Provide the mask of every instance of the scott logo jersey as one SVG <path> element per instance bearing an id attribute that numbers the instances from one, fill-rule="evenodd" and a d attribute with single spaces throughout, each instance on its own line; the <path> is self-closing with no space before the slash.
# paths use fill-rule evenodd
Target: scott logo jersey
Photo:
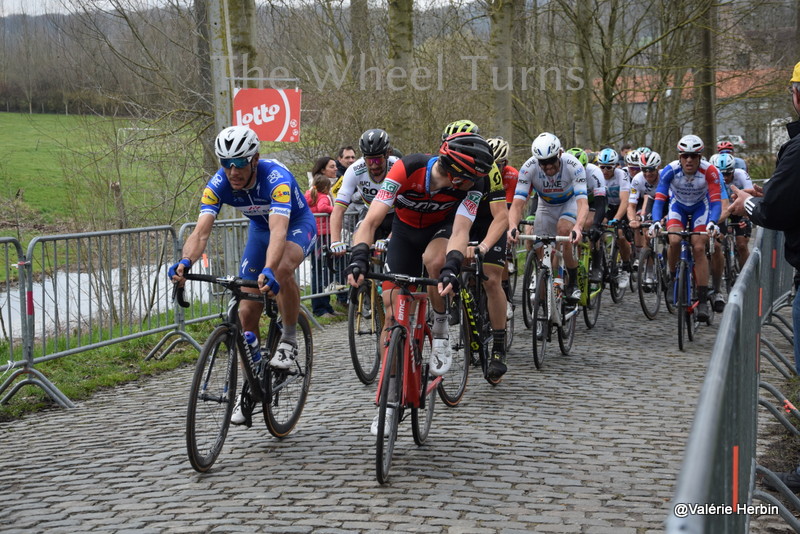
<path id="1" fill-rule="evenodd" d="M 455 212 L 474 221 L 481 198 L 484 185 L 483 180 L 476 181 L 470 190 L 464 191 L 449 187 L 434 191 L 430 190 L 431 172 L 434 164 L 438 163 L 438 156 L 419 154 L 412 154 L 397 161 L 389 172 L 374 200 L 395 208 L 396 216 L 403 222 L 415 228 L 425 228 L 445 220 Z M 502 193 L 502 180 L 498 172 L 497 180 Z"/>
<path id="2" fill-rule="evenodd" d="M 306 217 L 313 221 L 313 215 L 294 177 L 286 167 L 274 160 L 260 159 L 257 166 L 255 184 L 248 190 L 233 191 L 225 172 L 221 167 L 204 188 L 199 213 L 217 216 L 223 204 L 231 205 L 258 226 L 269 229 L 268 216 L 275 214 L 290 218 L 290 225 L 300 219 Z"/>
<path id="3" fill-rule="evenodd" d="M 351 203 L 354 192 L 358 192 L 368 207 L 380 189 L 382 181 L 376 182 L 370 174 L 364 158 L 362 157 L 354 162 L 344 173 L 341 186 L 336 196 L 335 203 L 347 207 Z M 399 158 L 394 156 L 390 156 L 387 161 L 387 173 Z"/>

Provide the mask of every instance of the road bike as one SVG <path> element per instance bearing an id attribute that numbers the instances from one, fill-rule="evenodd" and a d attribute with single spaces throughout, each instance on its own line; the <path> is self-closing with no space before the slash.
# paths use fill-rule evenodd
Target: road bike
<path id="1" fill-rule="evenodd" d="M 379 407 L 378 418 L 378 433 L 376 441 L 376 473 L 378 482 L 383 484 L 388 480 L 399 423 L 405 419 L 407 412 L 411 413 L 413 439 L 417 445 L 423 445 L 429 433 L 434 413 L 436 391 L 444 380 L 441 376 L 429 377 L 429 361 L 432 339 L 430 327 L 426 320 L 428 301 L 426 292 L 418 292 L 412 288 L 438 284 L 437 280 L 399 274 L 368 272 L 363 275 L 368 279 L 393 282 L 398 293 L 393 300 L 393 323 L 388 329 L 386 342 L 376 395 L 376 403 Z M 361 273 L 356 270 L 353 274 L 356 279 Z"/>
<path id="2" fill-rule="evenodd" d="M 699 323 L 697 319 L 696 309 L 699 303 L 697 287 L 694 271 L 694 262 L 691 239 L 695 235 L 705 235 L 705 232 L 685 231 L 667 231 L 667 235 L 676 235 L 680 237 L 680 258 L 678 264 L 676 281 L 674 286 L 673 301 L 676 307 L 678 318 L 678 333 L 679 349 L 684 350 L 685 345 L 684 336 L 691 342 L 694 338 L 694 333 Z M 713 292 L 709 291 L 707 295 L 709 315 L 706 321 L 707 325 L 713 324 L 714 315 L 713 298 Z M 709 244 L 713 254 L 714 239 L 710 239 Z M 691 217 L 686 226 L 691 227 Z"/>
<path id="3" fill-rule="evenodd" d="M 457 320 L 461 327 L 459 331 L 460 341 L 456 346 L 452 347 L 453 351 L 465 349 L 469 356 L 469 362 L 474 367 L 480 366 L 483 376 L 490 384 L 495 385 L 499 383 L 501 379 L 491 379 L 488 374 L 488 368 L 491 357 L 492 329 L 488 309 L 486 293 L 482 282 L 487 279 L 483 272 L 483 265 L 481 253 L 476 253 L 474 260 L 464 267 L 460 275 L 460 287 L 458 295 L 451 301 L 450 310 L 451 321 Z M 466 384 L 469 365 L 463 371 L 464 375 L 461 381 L 456 382 Z M 468 244 L 468 246 L 477 246 L 477 242 Z M 453 372 L 452 367 L 447 376 L 452 376 Z M 447 398 L 442 399 L 447 404 L 451 404 Z"/>
<path id="4" fill-rule="evenodd" d="M 648 245 L 641 250 L 639 256 L 638 279 L 637 288 L 640 302 L 643 312 L 648 319 L 654 320 L 659 310 L 662 297 L 668 310 L 671 314 L 675 314 L 675 306 L 667 263 L 666 252 L 668 244 L 664 235 L 648 237 Z M 652 225 L 652 221 L 646 221 L 642 223 L 642 228 L 648 228 Z"/>
<path id="5" fill-rule="evenodd" d="M 561 352 L 567 356 L 570 352 L 574 337 L 576 318 L 578 307 L 574 305 L 568 305 L 562 293 L 568 282 L 565 278 L 566 273 L 562 265 L 562 254 L 556 247 L 556 243 L 569 243 L 572 239 L 568 236 L 519 235 L 520 239 L 543 242 L 543 252 L 541 261 L 537 261 L 535 289 L 532 298 L 531 325 L 532 331 L 534 363 L 537 369 L 541 369 L 544 361 L 547 344 L 552 338 L 552 327 L 556 327 L 558 341 Z M 558 270 L 555 278 L 551 272 L 554 268 Z M 553 258 L 556 258 L 556 266 L 553 267 Z"/>
<path id="6" fill-rule="evenodd" d="M 722 249 L 724 260 L 724 276 L 726 292 L 729 295 L 741 270 L 742 265 L 740 261 L 736 243 L 735 226 L 736 223 L 728 222 L 725 226 L 725 232 L 722 241 Z"/>
<path id="7" fill-rule="evenodd" d="M 627 239 L 628 226 L 626 220 L 620 220 L 614 225 L 606 225 L 602 238 L 602 242 L 605 248 L 608 269 L 606 271 L 606 282 L 609 288 L 611 297 L 614 303 L 620 303 L 623 299 L 627 288 L 619 286 L 619 277 L 623 273 L 621 253 L 618 244 L 618 239 Z M 618 237 L 619 234 L 621 230 L 622 237 Z M 630 276 L 630 273 L 625 273 L 624 275 Z M 629 284 L 634 281 L 630 279 Z"/>
<path id="8" fill-rule="evenodd" d="M 251 426 L 253 409 L 260 401 L 267 428 L 272 435 L 279 438 L 285 437 L 293 430 L 303 411 L 310 385 L 313 362 L 313 341 L 309 320 L 301 309 L 298 319 L 298 357 L 289 369 L 274 369 L 268 364 L 280 341 L 282 326 L 275 301 L 260 294 L 245 292 L 242 288 L 258 288 L 257 282 L 235 277 L 218 277 L 210 275 L 187 273 L 184 278 L 220 285 L 232 294 L 224 321 L 213 330 L 201 349 L 190 388 L 186 424 L 186 443 L 190 463 L 197 472 L 207 472 L 219 456 L 228 432 L 237 392 L 237 374 L 240 363 L 244 376 L 244 383 L 241 391 L 243 412 L 246 426 Z M 256 363 L 245 339 L 239 317 L 239 305 L 242 300 L 264 301 L 264 312 L 270 319 L 266 336 L 262 336 L 261 360 Z M 191 305 L 184 299 L 183 288 L 176 287 L 175 298 L 182 307 Z"/>
<path id="9" fill-rule="evenodd" d="M 591 281 L 589 275 L 593 266 L 591 264 L 593 258 L 591 253 L 592 243 L 588 237 L 584 236 L 582 241 L 578 246 L 579 257 L 577 286 L 581 291 L 581 298 L 578 303 L 582 308 L 583 312 L 584 321 L 588 329 L 593 328 L 596 324 L 602 304 L 602 295 L 605 285 L 602 278 L 597 282 Z M 598 256 L 600 263 L 599 269 L 604 273 L 608 270 L 604 247 L 599 247 Z"/>
<path id="10" fill-rule="evenodd" d="M 372 384 L 376 379 L 380 364 L 380 355 L 381 351 L 380 340 L 384 322 L 384 310 L 380 284 L 370 279 L 356 288 L 351 287 L 349 291 L 348 314 L 348 322 L 347 327 L 349 351 L 355 372 L 359 380 L 366 385 Z M 382 272 L 385 253 L 380 251 L 375 251 L 374 245 L 371 250 L 370 269 L 374 272 Z M 328 268 L 332 272 L 336 272 L 334 259 L 327 246 L 324 252 Z M 351 251 L 348 246 L 347 252 Z"/>

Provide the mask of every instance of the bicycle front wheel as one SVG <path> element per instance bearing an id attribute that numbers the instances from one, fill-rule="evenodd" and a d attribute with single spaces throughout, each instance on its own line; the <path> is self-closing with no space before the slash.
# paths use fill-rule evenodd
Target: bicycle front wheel
<path id="1" fill-rule="evenodd" d="M 615 303 L 620 303 L 623 299 L 625 292 L 625 288 L 621 287 L 618 282 L 620 276 L 622 276 L 622 263 L 620 254 L 615 237 L 608 246 L 608 263 L 610 274 L 609 286 L 612 300 Z"/>
<path id="2" fill-rule="evenodd" d="M 432 389 L 427 393 L 427 382 L 420 385 L 425 389 L 421 391 L 420 408 L 411 408 L 412 424 L 412 432 L 414 440 L 417 445 L 422 445 L 425 441 L 429 433 L 434 413 L 436 394 L 436 390 Z M 425 337 L 423 341 L 423 346 L 421 360 L 423 366 L 428 363 L 431 350 L 429 338 Z"/>
<path id="3" fill-rule="evenodd" d="M 237 375 L 237 350 L 234 333 L 229 326 L 221 325 L 214 330 L 202 348 L 196 366 L 190 390 L 186 423 L 186 438 L 188 457 L 191 465 L 198 472 L 207 472 L 218 457 L 225 441 L 235 400 Z"/>
<path id="4" fill-rule="evenodd" d="M 403 371 L 403 345 L 404 341 L 403 332 L 398 328 L 394 328 L 392 332 L 389 344 L 387 357 L 385 362 L 384 375 L 380 385 L 378 421 L 378 430 L 376 442 L 376 473 L 378 482 L 383 485 L 388 479 L 401 413 Z"/>
<path id="5" fill-rule="evenodd" d="M 677 287 L 676 285 L 677 301 L 678 331 L 679 350 L 684 351 L 684 338 L 687 328 L 690 328 L 688 324 L 692 319 L 689 317 L 688 300 L 688 289 L 687 270 L 686 266 L 682 264 L 679 268 L 677 276 Z"/>
<path id="6" fill-rule="evenodd" d="M 351 357 L 357 377 L 363 384 L 368 385 L 373 383 L 377 375 L 380 364 L 380 337 L 384 320 L 382 300 L 375 290 L 376 299 L 372 299 L 374 281 L 370 280 L 367 284 L 361 286 L 351 294 L 348 310 L 348 338 Z"/>
<path id="7" fill-rule="evenodd" d="M 588 294 L 586 298 L 587 303 L 583 308 L 583 313 L 584 321 L 588 329 L 593 328 L 596 324 L 600 312 L 604 287 L 602 280 L 599 282 L 593 282 L 589 279 L 588 286 Z M 600 272 L 606 272 L 607 268 L 607 263 L 605 251 L 602 247 L 598 256 L 600 260 Z"/>
<path id="8" fill-rule="evenodd" d="M 661 295 L 661 290 L 660 271 L 655 253 L 650 248 L 644 248 L 640 254 L 638 271 L 639 279 L 637 286 L 640 303 L 643 311 L 646 317 L 651 320 L 655 319 L 660 307 Z"/>
<path id="9" fill-rule="evenodd" d="M 549 272 L 543 269 L 539 274 L 533 298 L 532 313 L 532 330 L 533 352 L 534 364 L 537 369 L 541 369 L 543 365 L 548 338 L 550 334 L 550 312 L 548 298 L 548 289 L 552 289 L 547 286 L 552 283 L 550 277 Z"/>
<path id="10" fill-rule="evenodd" d="M 565 324 L 558 327 L 557 332 L 558 341 L 561 352 L 565 355 L 569 355 L 574 341 L 575 328 L 577 319 L 577 313 L 573 313 L 573 315 L 567 320 Z M 568 313 L 566 309 L 562 311 L 563 316 Z"/>
<path id="11" fill-rule="evenodd" d="M 266 400 L 263 404 L 263 411 L 266 424 L 268 429 L 273 436 L 280 438 L 287 436 L 293 429 L 299 419 L 304 407 L 310 386 L 313 363 L 313 342 L 311 330 L 308 320 L 302 310 L 298 317 L 298 336 L 297 357 L 293 365 L 288 369 L 277 369 L 267 366 L 265 373 L 267 392 Z M 274 354 L 280 337 L 276 335 L 274 346 L 270 349 L 270 354 Z"/>

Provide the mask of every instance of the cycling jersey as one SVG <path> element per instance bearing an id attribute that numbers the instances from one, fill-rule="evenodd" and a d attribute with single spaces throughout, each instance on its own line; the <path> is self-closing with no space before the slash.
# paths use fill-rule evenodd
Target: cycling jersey
<path id="1" fill-rule="evenodd" d="M 560 157 L 560 170 L 554 176 L 548 177 L 538 164 L 538 160 L 534 156 L 527 160 L 520 170 L 514 197 L 524 200 L 528 198 L 530 192 L 534 190 L 543 202 L 553 205 L 563 204 L 574 198 L 587 198 L 587 187 L 586 172 L 582 164 L 571 154 L 563 153 Z"/>
<path id="2" fill-rule="evenodd" d="M 708 201 L 708 220 L 718 222 L 721 209 L 720 177 L 718 169 L 705 160 L 701 160 L 698 170 L 691 176 L 685 175 L 678 159 L 668 165 L 661 171 L 653 208 L 653 220 L 660 220 L 664 211 L 664 205 L 672 192 L 672 199 L 670 203 L 670 211 L 673 212 L 673 203 L 687 208 L 696 206 L 703 202 Z M 699 219 L 694 217 L 695 222 Z"/>
<path id="3" fill-rule="evenodd" d="M 341 185 L 336 194 L 336 198 L 335 203 L 344 207 L 347 207 L 353 199 L 353 194 L 357 191 L 368 207 L 379 191 L 382 181 L 376 182 L 371 175 L 365 160 L 363 157 L 354 162 L 345 172 L 341 181 Z M 390 155 L 387 160 L 387 174 L 394 164 L 399 158 Z"/>
<path id="4" fill-rule="evenodd" d="M 627 172 L 620 168 L 615 168 L 612 178 L 606 180 L 607 196 L 609 206 L 619 206 L 621 202 L 620 195 L 623 192 L 631 192 L 630 180 Z"/>
<path id="5" fill-rule="evenodd" d="M 631 182 L 630 189 L 629 203 L 638 205 L 643 200 L 645 195 L 654 198 L 658 184 L 658 180 L 654 184 L 650 184 L 646 179 L 643 172 L 636 174 Z"/>
<path id="6" fill-rule="evenodd" d="M 269 216 L 275 214 L 290 218 L 290 229 L 300 221 L 310 222 L 315 226 L 314 217 L 299 186 L 290 171 L 278 161 L 267 159 L 260 159 L 257 166 L 255 183 L 250 189 L 235 191 L 231 186 L 223 168 L 219 169 L 209 182 L 203 192 L 199 213 L 217 216 L 223 204 L 231 205 L 252 221 L 254 225 L 264 229 L 269 229 Z"/>
<path id="7" fill-rule="evenodd" d="M 731 185 L 736 186 L 739 190 L 752 189 L 753 185 L 749 175 L 743 170 L 738 168 L 734 168 L 733 176 L 729 184 L 723 175 L 724 188 L 727 194 L 728 198 L 732 196 Z"/>
<path id="8" fill-rule="evenodd" d="M 515 194 L 519 173 L 517 169 L 509 165 L 506 165 L 502 172 L 503 189 L 505 190 L 505 195 L 506 201 L 509 206 L 512 202 Z"/>
<path id="9" fill-rule="evenodd" d="M 588 162 L 585 167 L 586 173 L 588 202 L 591 208 L 595 196 L 607 196 L 607 188 L 606 181 L 601 169 L 598 166 Z"/>
<path id="10" fill-rule="evenodd" d="M 397 161 L 389 172 L 374 200 L 395 208 L 396 218 L 415 228 L 425 228 L 439 223 L 456 214 L 467 217 L 470 221 L 474 221 L 480 201 L 483 195 L 484 180 L 475 181 L 470 190 L 464 191 L 451 187 L 447 187 L 434 191 L 430 190 L 432 169 L 439 157 L 422 154 L 412 154 Z M 502 180 L 498 173 L 495 186 L 502 192 Z"/>
<path id="11" fill-rule="evenodd" d="M 487 227 L 493 219 L 491 211 L 491 204 L 497 202 L 502 202 L 506 200 L 506 194 L 502 177 L 500 172 L 495 163 L 492 167 L 486 179 L 482 180 L 482 196 L 475 219 L 474 224 L 484 223 Z"/>

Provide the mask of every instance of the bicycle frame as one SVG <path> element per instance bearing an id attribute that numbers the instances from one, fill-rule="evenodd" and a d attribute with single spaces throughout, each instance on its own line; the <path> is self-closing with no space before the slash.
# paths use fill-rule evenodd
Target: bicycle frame
<path id="1" fill-rule="evenodd" d="M 424 399 L 440 385 L 443 376 L 438 376 L 428 382 L 427 372 L 423 377 L 422 350 L 425 337 L 431 337 L 430 329 L 425 319 L 427 312 L 427 292 L 412 292 L 406 287 L 399 287 L 391 290 L 400 292 L 393 300 L 393 314 L 395 324 L 387 329 L 390 331 L 398 328 L 402 329 L 404 339 L 403 348 L 403 381 L 399 403 L 400 407 L 424 408 Z M 387 370 L 385 364 L 387 360 L 389 347 L 388 342 L 383 355 L 380 376 L 375 399 L 377 405 L 380 401 L 380 393 L 384 379 L 388 379 L 392 370 Z M 392 336 L 387 335 L 387 340 Z"/>
<path id="2" fill-rule="evenodd" d="M 542 253 L 542 257 L 539 263 L 540 275 L 548 277 L 552 280 L 552 262 L 554 257 L 559 263 L 559 267 L 562 263 L 563 259 L 561 251 L 556 248 L 556 243 L 569 243 L 572 239 L 568 236 L 550 236 L 528 235 L 519 235 L 519 238 L 524 240 L 539 241 L 543 242 Z M 579 311 L 577 306 L 563 317 L 561 307 L 557 305 L 558 298 L 554 289 L 554 284 L 547 284 L 547 300 L 549 304 L 549 318 L 552 323 L 558 325 L 563 325 Z"/>

